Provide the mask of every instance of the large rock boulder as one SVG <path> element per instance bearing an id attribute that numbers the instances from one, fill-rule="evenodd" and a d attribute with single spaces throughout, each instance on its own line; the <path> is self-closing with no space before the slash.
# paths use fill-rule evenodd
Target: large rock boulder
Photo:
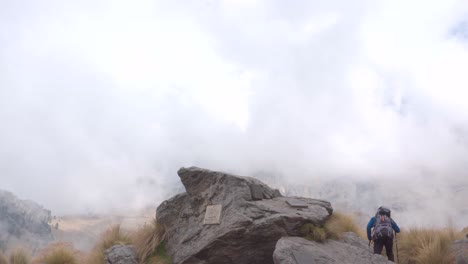
<path id="1" fill-rule="evenodd" d="M 9 192 L 0 190 L 0 251 L 6 250 L 8 248 L 14 248 L 19 246 L 26 247 L 33 252 L 34 252 L 52 240 L 52 236 L 51 229 L 48 223 L 51 217 L 51 212 L 32 201 L 18 199 L 16 196 Z"/>
<path id="2" fill-rule="evenodd" d="M 331 214 L 333 210 L 329 202 L 321 200 L 295 197 L 282 197 L 280 193 L 254 178 L 237 176 L 194 167 L 179 169 L 178 174 L 187 192 L 178 195 L 162 203 L 157 209 L 156 217 L 158 222 L 163 225 L 166 231 L 167 251 L 172 258 L 174 264 L 183 264 L 240 263 L 247 264 L 252 263 L 273 264 L 272 256 L 277 241 L 284 236 L 295 236 L 300 235 L 300 229 L 306 222 L 321 226 Z M 221 205 L 220 224 L 204 224 L 205 213 L 208 205 Z"/>
<path id="3" fill-rule="evenodd" d="M 273 257 L 275 264 L 331 264 L 335 263 L 346 264 L 353 264 L 357 263 L 364 264 L 388 264 L 392 263 L 382 256 L 373 254 L 364 241 L 353 233 L 346 233 L 340 241 L 331 240 L 321 243 L 310 241 L 300 237 L 283 237 L 277 242 Z"/>
<path id="4" fill-rule="evenodd" d="M 134 246 L 124 245 L 116 245 L 104 251 L 105 259 L 105 263 L 108 264 L 138 264 L 138 260 Z"/>

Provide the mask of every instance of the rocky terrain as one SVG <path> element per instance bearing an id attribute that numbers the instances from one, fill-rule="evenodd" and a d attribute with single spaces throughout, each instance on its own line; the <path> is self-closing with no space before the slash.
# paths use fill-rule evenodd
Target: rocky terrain
<path id="1" fill-rule="evenodd" d="M 466 234 L 466 239 L 462 240 L 455 241 L 452 245 L 452 248 L 451 248 L 455 256 L 456 262 L 456 264 L 468 264 L 468 234 Z"/>
<path id="2" fill-rule="evenodd" d="M 39 205 L 31 201 L 25 200 L 21 200 L 11 193 L 9 192 L 0 190 L 0 251 L 4 251 L 8 248 L 21 246 L 22 247 L 27 248 L 34 252 L 42 246 L 52 240 L 51 228 L 48 223 L 51 219 L 51 212 L 45 209 Z"/>
<path id="3" fill-rule="evenodd" d="M 277 243 L 273 256 L 275 264 L 317 263 L 340 263 L 344 264 L 365 263 L 394 263 L 389 261 L 381 255 L 369 254 L 369 248 L 364 241 L 355 234 L 350 232 L 343 235 L 343 238 L 338 241 L 333 240 L 329 240 L 324 243 L 319 243 L 314 241 L 310 241 L 300 237 L 282 237 Z M 312 260 L 315 262 L 306 262 L 307 259 Z M 304 258 L 304 262 L 300 261 Z"/>
<path id="4" fill-rule="evenodd" d="M 331 203 L 325 200 L 291 195 L 292 189 L 279 191 L 270 187 L 256 178 L 241 176 L 194 167 L 179 169 L 178 175 L 186 191 L 161 203 L 156 210 L 157 227 L 161 227 L 164 250 L 175 264 L 232 264 L 236 263 L 251 264 L 257 263 L 268 264 L 322 264 L 341 263 L 346 264 L 357 263 L 368 264 L 390 263 L 385 257 L 373 254 L 367 242 L 354 233 L 344 233 L 331 239 L 322 239 L 318 242 L 305 239 L 304 227 L 324 228 L 340 214 L 335 214 Z M 94 246 L 102 231 L 115 224 L 119 224 L 126 231 L 143 226 L 154 220 L 152 215 L 131 216 L 133 215 L 55 217 L 51 218 L 51 212 L 33 202 L 21 200 L 8 192 L 0 191 L 0 252 L 8 248 L 21 247 L 29 249 L 33 255 L 49 242 L 70 242 L 78 249 L 86 253 Z M 133 264 L 140 263 L 140 253 L 143 245 L 124 245 L 119 242 L 110 247 L 103 247 L 103 257 L 106 264 Z M 448 243 L 456 264 L 468 263 L 468 238 Z M 165 260 L 161 263 L 167 264 L 169 260 Z"/>
<path id="5" fill-rule="evenodd" d="M 355 235 L 346 241 L 326 241 L 323 245 L 301 238 L 301 227 L 307 223 L 321 227 L 334 212 L 329 201 L 298 197 L 283 197 L 278 190 L 272 189 L 262 182 L 254 178 L 237 176 L 221 172 L 212 171 L 195 167 L 190 168 L 182 168 L 177 172 L 187 191 L 162 203 L 157 209 L 156 219 L 166 229 L 167 250 L 174 264 L 248 263 L 278 264 L 293 263 L 294 251 L 308 255 L 310 263 L 356 263 L 345 260 L 358 260 L 362 263 L 388 263 L 383 257 L 375 256 L 363 247 L 366 242 Z M 336 254 L 335 250 L 340 250 L 342 254 Z"/>

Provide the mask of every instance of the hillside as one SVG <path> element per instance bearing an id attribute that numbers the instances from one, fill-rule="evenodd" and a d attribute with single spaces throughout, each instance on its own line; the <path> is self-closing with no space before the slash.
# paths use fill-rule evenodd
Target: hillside
<path id="1" fill-rule="evenodd" d="M 52 234 L 51 229 L 48 223 L 51 219 L 51 212 L 34 202 L 27 200 L 22 200 L 18 198 L 10 192 L 0 190 L 0 250 L 5 251 L 6 249 L 20 246 L 27 248 L 34 252 L 47 243 L 52 240 Z"/>

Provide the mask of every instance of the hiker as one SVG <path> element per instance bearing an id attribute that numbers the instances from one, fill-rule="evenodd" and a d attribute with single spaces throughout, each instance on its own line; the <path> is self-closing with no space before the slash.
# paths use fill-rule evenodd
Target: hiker
<path id="1" fill-rule="evenodd" d="M 387 256 L 389 261 L 394 261 L 393 247 L 393 243 L 394 233 L 400 233 L 400 229 L 396 223 L 391 217 L 391 210 L 383 206 L 379 207 L 375 216 L 370 219 L 367 226 L 367 235 L 369 242 L 374 241 L 374 254 L 381 254 L 384 246 L 385 246 Z M 373 227 L 373 233 L 371 237 L 371 230 Z"/>

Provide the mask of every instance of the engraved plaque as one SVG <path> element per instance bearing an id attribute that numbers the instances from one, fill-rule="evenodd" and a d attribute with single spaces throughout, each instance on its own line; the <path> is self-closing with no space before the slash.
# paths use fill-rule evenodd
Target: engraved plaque
<path id="1" fill-rule="evenodd" d="M 308 205 L 301 201 L 297 200 L 289 199 L 291 200 L 287 200 L 286 203 L 290 206 L 294 208 L 308 208 Z"/>
<path id="2" fill-rule="evenodd" d="M 220 223 L 221 219 L 221 215 L 222 205 L 220 204 L 216 204 L 218 205 L 211 205 L 207 206 L 203 225 L 221 224 Z"/>
<path id="3" fill-rule="evenodd" d="M 293 256 L 297 264 L 315 264 L 315 261 L 313 257 L 310 253 L 301 251 L 297 251 L 293 250 Z"/>
<path id="4" fill-rule="evenodd" d="M 255 184 L 250 186 L 251 194 L 253 200 L 262 200 L 263 198 L 263 190 L 261 186 L 259 185 Z"/>

